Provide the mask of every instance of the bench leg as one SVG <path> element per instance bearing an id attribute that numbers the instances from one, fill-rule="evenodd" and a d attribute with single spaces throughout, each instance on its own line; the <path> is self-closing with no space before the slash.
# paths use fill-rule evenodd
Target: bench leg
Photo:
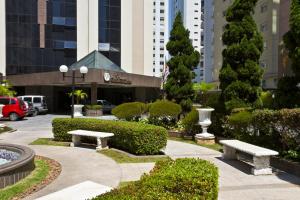
<path id="1" fill-rule="evenodd" d="M 270 156 L 266 156 L 256 157 L 254 155 L 253 160 L 254 168 L 252 168 L 252 174 L 255 175 L 268 175 L 272 174 L 272 169 L 270 167 Z"/>
<path id="2" fill-rule="evenodd" d="M 97 138 L 97 146 L 96 150 L 108 149 L 106 148 L 108 148 L 107 141 L 109 139 L 105 138 Z"/>
<path id="3" fill-rule="evenodd" d="M 70 146 L 73 147 L 77 146 L 81 144 L 80 137 L 81 136 L 73 135 L 72 136 L 72 144 L 71 142 Z"/>
<path id="4" fill-rule="evenodd" d="M 223 159 L 230 160 L 235 160 L 237 159 L 236 150 L 233 148 L 229 147 L 225 145 L 223 147 L 223 153 L 222 155 Z"/>

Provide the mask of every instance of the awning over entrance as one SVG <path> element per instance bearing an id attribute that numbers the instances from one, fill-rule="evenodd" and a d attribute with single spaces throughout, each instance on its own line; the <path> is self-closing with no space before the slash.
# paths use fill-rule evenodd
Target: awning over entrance
<path id="1" fill-rule="evenodd" d="M 112 71 L 121 72 L 125 72 L 125 71 L 121 69 L 121 68 L 99 52 L 95 50 L 80 60 L 70 66 L 72 68 L 78 69 L 82 66 L 85 66 L 89 68 L 90 69 L 99 69 Z"/>

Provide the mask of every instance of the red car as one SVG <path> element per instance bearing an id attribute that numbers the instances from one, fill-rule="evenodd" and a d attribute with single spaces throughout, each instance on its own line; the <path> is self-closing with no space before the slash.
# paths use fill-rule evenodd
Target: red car
<path id="1" fill-rule="evenodd" d="M 13 97 L 0 97 L 0 104 L 3 104 L 4 106 L 2 110 L 2 114 L 4 118 L 9 118 L 11 121 L 15 121 L 19 119 L 23 119 L 26 115 L 27 113 L 27 109 L 25 103 L 21 99 Z"/>

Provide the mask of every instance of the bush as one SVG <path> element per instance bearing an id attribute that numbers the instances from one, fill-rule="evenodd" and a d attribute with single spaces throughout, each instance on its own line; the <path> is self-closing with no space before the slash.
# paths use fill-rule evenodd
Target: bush
<path id="1" fill-rule="evenodd" d="M 133 102 L 131 103 L 125 103 L 120 105 L 116 107 L 112 110 L 112 114 L 116 116 L 117 118 L 122 119 L 129 121 L 138 121 L 138 120 L 141 116 L 145 112 L 147 108 L 145 104 L 141 102 Z"/>
<path id="2" fill-rule="evenodd" d="M 212 164 L 210 162 L 198 159 L 190 159 L 187 158 L 183 159 L 178 159 L 174 161 L 170 160 L 156 163 L 155 168 L 151 171 L 149 175 L 143 175 L 140 181 L 135 182 L 119 189 L 115 189 L 112 191 L 95 198 L 93 200 L 137 200 L 144 199 L 142 200 L 165 199 L 165 200 L 172 199 L 188 200 L 195 199 L 203 199 L 216 200 L 218 197 L 218 169 Z"/>
<path id="3" fill-rule="evenodd" d="M 247 142 L 260 146 L 261 146 L 279 151 L 283 156 L 283 154 L 296 155 L 292 152 L 300 152 L 300 109 L 284 109 L 276 111 L 270 110 L 256 110 L 252 112 L 248 111 L 242 111 L 238 113 L 234 113 L 228 117 L 224 126 L 226 135 Z"/>
<path id="4" fill-rule="evenodd" d="M 161 149 L 165 147 L 167 142 L 167 137 L 168 133 L 164 128 L 151 125 L 134 122 L 115 121 L 111 121 L 94 119 L 83 119 L 77 118 L 73 119 L 65 118 L 58 118 L 53 120 L 52 124 L 53 128 L 54 139 L 58 141 L 71 141 L 71 136 L 67 132 L 74 130 L 85 130 L 105 132 L 110 132 L 115 134 L 109 141 L 109 145 L 113 147 L 127 151 L 131 153 L 140 155 L 141 154 L 149 155 L 156 154 L 160 153 Z"/>
<path id="5" fill-rule="evenodd" d="M 190 134 L 188 135 L 193 135 L 199 133 L 200 133 L 201 129 L 201 127 L 202 126 L 198 125 L 199 118 L 199 114 L 198 112 L 194 107 L 191 112 L 186 115 L 182 121 L 182 124 L 186 133 Z"/>
<path id="6" fill-rule="evenodd" d="M 264 91 L 266 92 L 262 92 L 261 95 L 262 105 L 263 103 L 263 108 L 272 109 L 274 107 L 274 103 L 272 95 L 273 95 L 272 92 L 268 91 Z"/>
<path id="7" fill-rule="evenodd" d="M 102 108 L 102 106 L 100 105 L 85 105 L 85 109 L 92 110 L 101 110 Z"/>
<path id="8" fill-rule="evenodd" d="M 174 126 L 178 120 L 178 118 L 182 110 L 180 105 L 177 104 L 170 101 L 164 100 L 159 100 L 155 102 L 151 104 L 151 105 L 149 108 L 149 112 L 150 116 L 149 121 L 150 123 L 155 125 L 162 126 L 169 129 L 170 128 Z"/>

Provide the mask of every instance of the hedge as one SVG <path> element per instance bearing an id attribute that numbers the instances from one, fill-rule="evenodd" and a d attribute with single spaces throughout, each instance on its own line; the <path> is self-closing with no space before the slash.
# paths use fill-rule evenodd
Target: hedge
<path id="1" fill-rule="evenodd" d="M 67 118 L 57 118 L 52 121 L 53 127 L 54 139 L 58 141 L 71 141 L 71 136 L 66 132 L 74 130 L 85 130 L 106 132 L 110 132 L 116 134 L 109 141 L 109 145 L 113 147 L 127 151 L 134 154 L 141 155 L 151 155 L 160 153 L 161 149 L 165 147 L 167 143 L 167 131 L 163 128 L 152 125 L 133 122 L 117 121 L 111 121 L 95 119 L 87 119 L 77 118 L 73 119 Z"/>
<path id="2" fill-rule="evenodd" d="M 151 117 L 166 117 L 177 118 L 181 112 L 182 110 L 180 105 L 170 101 L 164 100 L 159 100 L 153 103 L 152 103 L 149 109 L 150 118 Z"/>
<path id="3" fill-rule="evenodd" d="M 256 110 L 252 112 L 248 111 L 243 111 L 230 115 L 227 119 L 225 124 L 224 122 L 225 133 L 227 137 L 231 137 L 254 144 L 260 146 L 272 149 L 279 151 L 282 156 L 289 156 L 290 153 L 295 156 L 292 156 L 294 160 L 300 161 L 300 109 L 285 109 L 281 110 Z"/>
<path id="4" fill-rule="evenodd" d="M 175 125 L 182 110 L 180 105 L 170 101 L 164 100 L 159 100 L 150 104 L 149 109 L 149 113 L 150 117 L 149 118 L 149 123 L 156 125 L 166 127 L 164 128 L 170 129 L 175 126 Z"/>
<path id="5" fill-rule="evenodd" d="M 218 196 L 218 169 L 212 164 L 210 162 L 198 159 L 192 159 L 184 158 L 186 159 L 181 159 L 158 162 L 150 173 L 149 175 L 143 175 L 141 180 L 137 181 L 119 189 L 115 189 L 108 193 L 98 196 L 92 200 L 139 200 L 141 199 L 146 200 L 161 199 L 170 200 L 168 199 L 189 200 L 196 199 L 217 200 Z"/>
<path id="6" fill-rule="evenodd" d="M 142 114 L 146 112 L 147 108 L 146 104 L 145 104 L 141 102 L 133 102 L 129 103 L 125 103 L 120 105 L 116 107 L 112 110 L 112 114 L 116 116 L 117 118 L 122 119 L 129 121 L 136 120 L 140 118 Z"/>

